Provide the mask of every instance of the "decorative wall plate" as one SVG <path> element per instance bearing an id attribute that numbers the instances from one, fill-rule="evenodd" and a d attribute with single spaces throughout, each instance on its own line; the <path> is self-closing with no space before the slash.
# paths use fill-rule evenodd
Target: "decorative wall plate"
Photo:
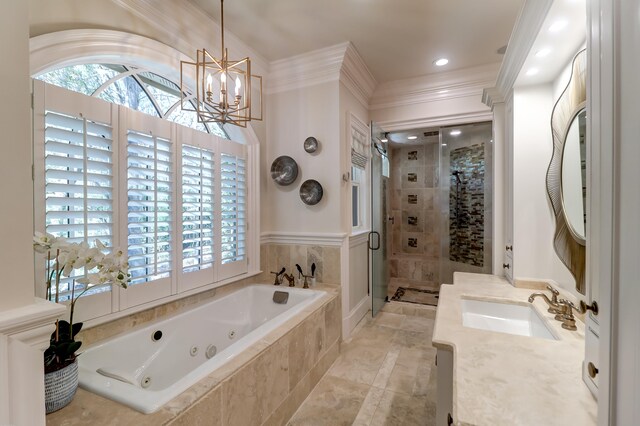
<path id="1" fill-rule="evenodd" d="M 304 181 L 300 188 L 300 197 L 303 202 L 308 205 L 315 205 L 319 203 L 323 196 L 323 189 L 321 185 L 318 181 L 311 179 Z"/>
<path id="2" fill-rule="evenodd" d="M 308 153 L 313 153 L 317 150 L 318 146 L 318 142 L 316 138 L 314 137 L 309 137 L 305 139 L 304 144 L 304 150 Z"/>
<path id="3" fill-rule="evenodd" d="M 296 180 L 298 173 L 298 166 L 295 160 L 288 156 L 280 156 L 274 160 L 271 166 L 271 170 L 270 170 L 272 179 L 278 184 L 284 186 L 292 184 Z"/>

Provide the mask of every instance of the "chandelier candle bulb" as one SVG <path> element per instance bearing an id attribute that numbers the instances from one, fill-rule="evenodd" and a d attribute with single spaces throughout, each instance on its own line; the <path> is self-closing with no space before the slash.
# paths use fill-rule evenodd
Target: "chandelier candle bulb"
<path id="1" fill-rule="evenodd" d="M 235 94 L 236 98 L 240 98 L 241 81 L 240 81 L 239 77 L 236 77 L 235 84 Z"/>
<path id="2" fill-rule="evenodd" d="M 208 74 L 207 77 L 207 92 L 209 95 L 212 91 L 212 78 L 211 74 Z"/>

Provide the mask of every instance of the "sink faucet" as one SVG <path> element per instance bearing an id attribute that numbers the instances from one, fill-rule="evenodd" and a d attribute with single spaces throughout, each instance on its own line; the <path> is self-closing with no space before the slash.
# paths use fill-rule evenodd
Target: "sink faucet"
<path id="1" fill-rule="evenodd" d="M 558 303 L 560 309 L 560 313 L 554 318 L 562 322 L 562 328 L 573 331 L 577 330 L 576 323 L 575 319 L 573 315 L 573 310 L 580 311 L 570 300 L 561 299 Z"/>
<path id="2" fill-rule="evenodd" d="M 533 300 L 537 297 L 543 297 L 546 303 L 549 305 L 548 312 L 554 314 L 560 314 L 562 309 L 559 306 L 557 297 L 559 294 L 558 290 L 547 284 L 547 289 L 551 291 L 553 297 L 550 299 L 543 293 L 534 293 L 529 297 L 528 301 L 533 304 Z"/>

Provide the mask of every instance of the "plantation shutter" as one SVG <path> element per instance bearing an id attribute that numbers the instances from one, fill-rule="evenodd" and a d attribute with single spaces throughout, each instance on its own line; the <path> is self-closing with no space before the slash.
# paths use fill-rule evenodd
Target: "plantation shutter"
<path id="1" fill-rule="evenodd" d="M 246 214 L 247 198 L 247 163 L 246 146 L 228 141 L 220 140 L 221 151 L 219 163 L 220 177 L 220 213 L 219 218 L 220 228 L 220 280 L 247 272 L 246 240 L 247 232 Z"/>
<path id="2" fill-rule="evenodd" d="M 125 304 L 129 306 L 171 294 L 171 283 L 173 268 L 173 235 L 174 162 L 171 123 L 139 112 L 121 109 L 121 127 L 126 123 L 122 139 L 126 140 L 126 164 L 127 222 L 126 237 L 129 260 L 129 272 L 131 276 L 131 287 L 121 294 L 127 299 Z"/>
<path id="3" fill-rule="evenodd" d="M 108 247 L 114 246 L 114 196 L 115 192 L 114 135 L 113 113 L 111 104 L 40 82 L 34 82 L 34 173 L 36 230 L 64 238 L 71 242 L 84 242 L 93 247 L 96 239 L 100 239 Z M 83 310 L 93 310 L 96 315 L 111 312 L 110 285 L 95 285 L 83 295 L 88 296 Z M 58 289 L 58 301 L 71 300 L 73 280 L 87 275 L 90 271 L 76 269 L 67 277 L 61 280 Z M 46 282 L 46 260 L 38 253 L 36 263 L 38 287 Z M 74 292 L 77 297 L 87 285 L 76 282 Z M 53 282 L 52 294 L 57 291 Z M 55 258 L 55 252 L 51 252 L 51 259 Z M 37 294 L 42 294 L 40 287 Z"/>
<path id="4" fill-rule="evenodd" d="M 182 235 L 181 241 L 182 271 L 179 284 L 180 291 L 186 290 L 213 283 L 215 279 L 215 254 L 220 252 L 214 248 L 217 224 L 214 220 L 215 197 L 216 193 L 215 185 L 219 179 L 215 176 L 216 172 L 216 159 L 213 140 L 212 136 L 188 128 L 178 127 L 178 139 L 181 145 L 180 149 L 181 157 L 181 195 L 180 203 L 181 207 Z"/>

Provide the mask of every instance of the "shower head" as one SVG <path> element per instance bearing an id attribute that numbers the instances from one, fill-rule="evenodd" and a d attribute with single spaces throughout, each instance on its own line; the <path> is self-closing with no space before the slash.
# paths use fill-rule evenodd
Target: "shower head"
<path id="1" fill-rule="evenodd" d="M 458 183 L 462 183 L 460 176 L 461 172 L 460 171 L 454 170 L 453 172 L 452 170 L 452 175 L 456 177 L 457 184 Z"/>

